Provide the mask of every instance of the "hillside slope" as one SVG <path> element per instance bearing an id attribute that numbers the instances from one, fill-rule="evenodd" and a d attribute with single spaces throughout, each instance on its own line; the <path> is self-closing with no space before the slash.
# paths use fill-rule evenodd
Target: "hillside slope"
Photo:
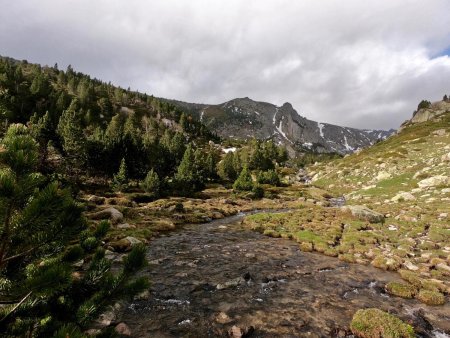
<path id="1" fill-rule="evenodd" d="M 443 102 L 434 104 L 425 111 L 420 111 L 394 136 L 367 149 L 341 159 L 324 164 L 317 164 L 310 167 L 313 184 L 326 189 L 335 195 L 344 195 L 349 205 L 364 205 L 386 216 L 384 226 L 372 229 L 366 234 L 367 238 L 372 237 L 376 239 L 361 252 L 357 250 L 349 251 L 351 255 L 371 260 L 373 265 L 395 269 L 401 268 L 414 272 L 418 277 L 432 280 L 448 292 L 450 288 L 450 111 L 450 104 Z M 418 123 L 416 117 L 425 113 L 429 116 Z M 381 254 L 377 261 L 373 257 Z M 390 268 L 388 262 L 393 263 Z"/>
<path id="2" fill-rule="evenodd" d="M 254 137 L 261 139 L 273 139 L 287 147 L 292 152 L 297 151 L 334 152 L 342 154 L 350 153 L 356 150 L 373 144 L 379 140 L 384 139 L 392 134 L 395 130 L 362 130 L 313 121 L 299 115 L 289 102 L 279 107 L 270 103 L 254 101 L 248 98 L 239 98 L 217 105 L 192 104 L 178 101 L 170 101 L 174 104 L 188 111 L 221 137 L 226 138 L 248 139 Z"/>

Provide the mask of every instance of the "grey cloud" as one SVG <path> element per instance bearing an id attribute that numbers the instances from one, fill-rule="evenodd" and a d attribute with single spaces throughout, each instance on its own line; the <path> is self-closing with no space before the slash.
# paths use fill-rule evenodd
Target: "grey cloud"
<path id="1" fill-rule="evenodd" d="M 0 54 L 46 64 L 57 62 L 62 66 L 72 65 L 76 69 L 113 83 L 159 96 L 195 102 L 218 103 L 237 97 L 249 96 L 254 99 L 280 104 L 289 100 L 301 115 L 320 121 L 363 128 L 395 128 L 410 115 L 420 99 L 438 100 L 445 93 L 450 94 L 450 60 L 448 56 L 433 57 L 448 48 L 450 32 L 450 4 L 447 0 L 416 1 L 412 0 L 370 1 L 347 0 L 299 1 L 278 0 L 226 1 L 213 0 L 95 1 L 1 0 L 3 9 L 0 13 Z"/>

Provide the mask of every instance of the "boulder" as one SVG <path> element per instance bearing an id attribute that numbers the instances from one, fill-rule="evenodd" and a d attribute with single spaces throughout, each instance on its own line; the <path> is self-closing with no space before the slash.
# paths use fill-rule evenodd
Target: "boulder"
<path id="1" fill-rule="evenodd" d="M 365 206 L 359 205 L 347 205 L 349 206 L 344 206 L 340 208 L 344 211 L 351 212 L 351 214 L 361 220 L 365 220 L 371 223 L 378 223 L 383 222 L 385 218 L 383 214 L 377 212 L 372 210 Z"/>
<path id="2" fill-rule="evenodd" d="M 125 238 L 126 240 L 130 242 L 131 247 L 136 246 L 134 245 L 140 244 L 143 242 L 138 239 L 134 237 L 129 236 Z"/>
<path id="3" fill-rule="evenodd" d="M 135 225 L 131 225 L 127 223 L 125 223 L 117 225 L 117 228 L 120 229 L 135 229 L 136 227 Z"/>
<path id="4" fill-rule="evenodd" d="M 410 261 L 405 261 L 403 264 L 405 268 L 409 269 L 407 270 L 415 271 L 419 270 L 419 267 L 415 265 Z"/>
<path id="5" fill-rule="evenodd" d="M 232 321 L 232 319 L 224 312 L 220 312 L 216 317 L 216 322 L 220 323 L 221 324 L 226 324 Z"/>
<path id="6" fill-rule="evenodd" d="M 376 177 L 375 179 L 378 181 L 384 180 L 390 178 L 391 176 L 392 175 L 385 171 L 380 171 Z"/>
<path id="7" fill-rule="evenodd" d="M 119 335 L 126 336 L 131 336 L 131 332 L 130 328 L 124 323 L 122 322 L 118 324 L 117 324 L 115 328 L 115 330 Z"/>
<path id="8" fill-rule="evenodd" d="M 91 202 L 95 204 L 100 205 L 104 204 L 105 200 L 105 198 L 103 197 L 92 195 L 86 200 L 89 202 Z"/>
<path id="9" fill-rule="evenodd" d="M 109 244 L 115 251 L 120 252 L 126 252 L 131 250 L 133 246 L 134 246 L 143 242 L 138 239 L 130 236 L 127 237 L 114 242 L 109 243 Z"/>
<path id="10" fill-rule="evenodd" d="M 233 338 L 238 338 L 250 336 L 254 332 L 254 328 L 253 326 L 245 327 L 242 328 L 235 325 L 229 330 L 228 335 Z"/>
<path id="11" fill-rule="evenodd" d="M 149 300 L 151 296 L 151 294 L 149 290 L 144 290 L 144 291 L 140 293 L 133 297 L 135 298 L 132 299 L 137 300 Z"/>
<path id="12" fill-rule="evenodd" d="M 216 288 L 217 290 L 221 290 L 238 286 L 243 285 L 247 282 L 246 281 L 243 277 L 240 277 L 236 278 L 221 284 L 217 284 Z"/>
<path id="13" fill-rule="evenodd" d="M 411 201 L 416 200 L 416 197 L 411 194 L 412 193 L 406 192 L 401 192 L 395 196 L 391 199 L 392 202 L 407 201 Z"/>
<path id="14" fill-rule="evenodd" d="M 449 182 L 449 177 L 441 175 L 437 175 L 420 181 L 418 182 L 418 186 L 421 188 L 426 188 L 431 187 L 448 184 Z"/>
<path id="15" fill-rule="evenodd" d="M 123 214 L 119 211 L 113 207 L 109 207 L 109 208 L 93 213 L 87 216 L 91 219 L 96 220 L 108 219 L 110 220 L 112 224 L 117 224 L 123 221 Z"/>
<path id="16" fill-rule="evenodd" d="M 440 136 L 445 136 L 446 134 L 446 133 L 445 129 L 438 129 L 440 130 L 435 130 L 433 133 L 433 135 Z"/>
<path id="17" fill-rule="evenodd" d="M 109 326 L 114 323 L 117 319 L 119 314 L 123 309 L 124 305 L 122 302 L 118 302 L 113 305 L 109 306 L 108 307 L 103 313 L 102 312 L 99 316 L 93 323 L 93 328 L 97 329 L 100 328 L 104 328 Z"/>
<path id="18" fill-rule="evenodd" d="M 450 162 L 450 151 L 449 153 L 442 155 L 441 160 L 443 162 Z"/>

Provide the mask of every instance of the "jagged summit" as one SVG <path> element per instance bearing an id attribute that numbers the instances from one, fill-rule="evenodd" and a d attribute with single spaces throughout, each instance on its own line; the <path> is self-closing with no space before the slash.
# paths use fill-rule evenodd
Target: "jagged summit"
<path id="1" fill-rule="evenodd" d="M 307 150 L 319 152 L 334 152 L 345 154 L 371 145 L 380 139 L 384 139 L 392 134 L 395 130 L 363 130 L 338 126 L 331 124 L 312 121 L 300 115 L 294 108 L 291 103 L 287 102 L 280 106 L 265 102 L 258 102 L 247 97 L 238 98 L 216 105 L 193 104 L 176 101 L 171 101 L 178 106 L 188 110 L 195 116 L 221 137 L 246 139 L 254 137 L 261 139 L 273 139 L 279 143 L 287 146 L 291 153 Z"/>

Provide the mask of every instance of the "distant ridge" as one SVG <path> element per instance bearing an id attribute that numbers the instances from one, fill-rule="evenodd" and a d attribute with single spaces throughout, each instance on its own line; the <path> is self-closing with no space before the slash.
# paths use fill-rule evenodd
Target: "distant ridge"
<path id="1" fill-rule="evenodd" d="M 392 135 L 396 130 L 365 130 L 343 127 L 331 124 L 313 121 L 299 115 L 289 102 L 279 107 L 273 104 L 264 102 L 257 102 L 246 97 L 234 99 L 218 105 L 195 104 L 172 100 L 170 102 L 187 111 L 221 137 L 225 138 L 248 139 L 254 137 L 260 139 L 272 139 L 280 144 L 284 144 L 291 153 L 303 151 L 311 151 L 323 153 L 335 152 L 341 154 L 346 154 L 371 145 Z"/>

